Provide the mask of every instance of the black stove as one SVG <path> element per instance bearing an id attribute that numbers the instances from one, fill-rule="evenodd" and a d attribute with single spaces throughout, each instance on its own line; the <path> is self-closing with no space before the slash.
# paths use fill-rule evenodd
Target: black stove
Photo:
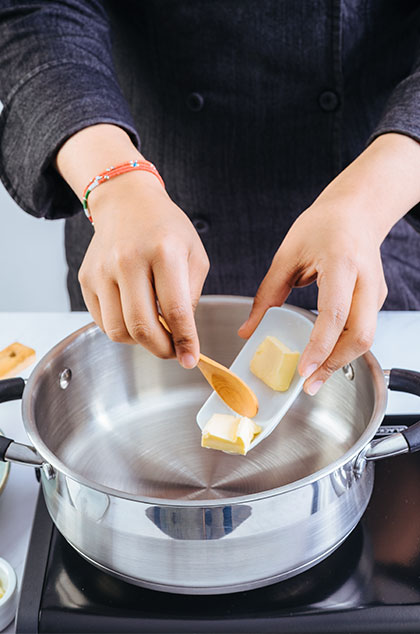
<path id="1" fill-rule="evenodd" d="M 22 585 L 16 628 L 16 633 L 92 633 L 185 633 L 342 632 L 420 632 L 420 453 L 379 461 L 376 465 L 374 493 L 362 520 L 341 547 L 317 566 L 291 579 L 261 589 L 218 596 L 190 596 L 169 594 L 140 588 L 118 580 L 89 564 L 70 547 L 54 526 L 46 510 L 42 494 L 39 495 Z M 383 425 L 409 425 L 418 420 L 420 416 L 387 416 Z"/>

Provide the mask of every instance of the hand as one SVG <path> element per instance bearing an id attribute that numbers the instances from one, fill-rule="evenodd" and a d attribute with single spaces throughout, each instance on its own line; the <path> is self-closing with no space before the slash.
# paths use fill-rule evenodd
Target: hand
<path id="1" fill-rule="evenodd" d="M 316 201 L 296 220 L 274 257 L 272 264 L 257 293 L 249 319 L 239 329 L 240 336 L 249 337 L 269 307 L 283 304 L 293 286 L 304 286 L 316 280 L 318 287 L 318 315 L 308 344 L 301 357 L 298 369 L 301 375 L 308 378 L 303 387 L 308 394 L 315 394 L 333 372 L 368 350 L 372 343 L 376 326 L 377 314 L 385 299 L 387 292 L 380 255 L 380 245 L 392 226 L 420 201 L 420 144 L 408 137 L 400 134 L 389 133 L 379 137 L 323 191 Z"/>
<path id="2" fill-rule="evenodd" d="M 380 256 L 380 240 L 374 233 L 361 226 L 350 209 L 320 204 L 308 208 L 294 223 L 276 254 L 269 270 L 258 290 L 249 319 L 240 329 L 239 334 L 245 337 L 250 336 L 269 307 L 283 304 L 293 286 L 305 286 L 316 280 L 319 288 L 318 299 L 318 315 L 311 336 L 310 341 L 300 359 L 299 371 L 302 376 L 309 377 L 304 386 L 305 392 L 315 394 L 328 377 L 336 370 L 368 350 L 372 344 L 376 326 L 377 313 L 384 301 L 387 293 Z"/>
<path id="3" fill-rule="evenodd" d="M 185 368 L 193 368 L 198 361 L 199 343 L 193 315 L 209 268 L 208 258 L 200 239 L 188 217 L 171 200 L 157 179 L 151 173 L 131 172 L 111 180 L 92 192 L 89 199 L 95 232 L 79 272 L 79 278 L 85 302 L 94 320 L 112 340 L 125 343 L 140 343 L 159 357 L 166 358 L 173 356 L 175 350 L 178 359 Z M 172 333 L 172 339 L 159 323 L 156 299 Z"/>
<path id="4" fill-rule="evenodd" d="M 158 356 L 164 358 L 174 356 L 174 346 L 177 358 L 184 367 L 191 368 L 198 362 L 199 344 L 193 315 L 209 268 L 208 258 L 200 239 L 188 217 L 173 203 L 156 177 L 148 172 L 134 171 L 114 178 L 92 191 L 89 197 L 89 207 L 95 226 L 95 232 L 79 272 L 79 277 L 85 302 L 94 320 L 112 340 L 127 343 L 140 343 Z M 111 165 L 117 165 L 132 159 L 144 160 L 124 130 L 113 124 L 97 124 L 78 131 L 65 142 L 57 154 L 56 168 L 81 200 L 84 188 L 91 178 Z M 172 339 L 158 321 L 157 301 L 172 332 Z"/>

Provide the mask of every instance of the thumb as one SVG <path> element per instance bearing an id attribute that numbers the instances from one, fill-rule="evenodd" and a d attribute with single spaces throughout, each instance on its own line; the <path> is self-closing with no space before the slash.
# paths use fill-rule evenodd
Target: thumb
<path id="1" fill-rule="evenodd" d="M 284 303 L 291 291 L 292 287 L 292 276 L 288 273 L 283 261 L 276 258 L 272 263 L 266 275 L 258 288 L 249 317 L 238 330 L 238 335 L 243 338 L 249 338 L 252 334 L 260 322 L 268 308 L 275 306 L 280 306 Z"/>

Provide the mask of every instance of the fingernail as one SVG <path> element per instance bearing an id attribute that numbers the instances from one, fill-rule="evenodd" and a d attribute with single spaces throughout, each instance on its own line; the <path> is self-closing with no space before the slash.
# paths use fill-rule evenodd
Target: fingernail
<path id="1" fill-rule="evenodd" d="M 247 324 L 249 320 L 248 318 L 243 324 L 239 327 L 238 332 L 242 330 Z"/>
<path id="2" fill-rule="evenodd" d="M 319 390 L 322 386 L 324 381 L 318 380 L 309 385 L 307 389 L 307 393 L 310 395 L 314 396 Z"/>
<path id="3" fill-rule="evenodd" d="M 318 366 L 316 363 L 312 363 L 305 369 L 302 375 L 304 378 L 308 378 L 310 376 L 314 373 Z"/>
<path id="4" fill-rule="evenodd" d="M 185 353 L 181 355 L 180 360 L 181 365 L 186 369 L 191 369 L 195 367 L 196 365 L 196 360 L 194 356 L 189 353 Z"/>

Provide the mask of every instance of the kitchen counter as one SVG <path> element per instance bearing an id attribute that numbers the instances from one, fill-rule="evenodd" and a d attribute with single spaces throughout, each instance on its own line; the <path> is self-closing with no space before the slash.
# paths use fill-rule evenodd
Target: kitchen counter
<path id="1" fill-rule="evenodd" d="M 8 560 L 15 569 L 20 583 L 22 577 L 24 564 L 38 488 L 33 469 L 17 465 L 12 465 L 6 489 L 0 498 L 0 556 Z M 65 336 L 92 320 L 87 313 L 0 313 L 0 350 L 16 340 L 36 349 L 38 360 L 56 343 Z M 380 312 L 375 340 L 372 350 L 383 368 L 400 367 L 420 370 L 420 312 L 396 312 Z M 20 442 L 28 442 L 20 415 L 20 402 L 0 403 L 0 429 L 8 436 Z M 416 413 L 420 412 L 420 399 L 412 395 L 389 393 L 387 414 Z M 12 623 L 4 632 L 8 633 L 15 631 Z M 25 377 L 30 375 L 31 367 L 21 374 Z"/>

